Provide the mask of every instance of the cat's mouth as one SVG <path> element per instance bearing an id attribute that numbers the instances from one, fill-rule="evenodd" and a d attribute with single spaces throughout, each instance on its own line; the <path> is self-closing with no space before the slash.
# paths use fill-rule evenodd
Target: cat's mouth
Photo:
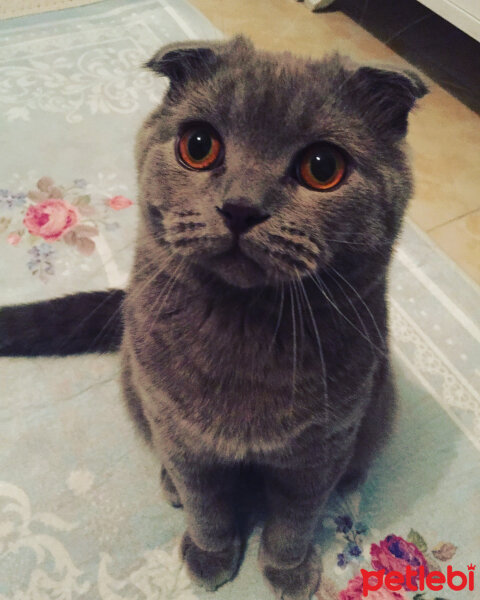
<path id="1" fill-rule="evenodd" d="M 227 250 L 209 258 L 209 268 L 215 272 L 225 280 L 229 284 L 244 288 L 252 287 L 265 284 L 266 278 L 266 274 L 263 268 L 243 251 L 239 245 L 238 240 L 234 240 L 230 248 Z"/>

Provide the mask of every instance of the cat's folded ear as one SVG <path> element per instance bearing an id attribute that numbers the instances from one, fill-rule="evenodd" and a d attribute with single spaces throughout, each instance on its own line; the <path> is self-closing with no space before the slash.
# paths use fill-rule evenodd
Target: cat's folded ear
<path id="1" fill-rule="evenodd" d="M 380 132 L 402 136 L 407 133 L 408 115 L 418 99 L 422 98 L 429 90 L 418 74 L 410 70 L 397 71 L 371 67 L 359 67 L 346 81 L 350 98 L 351 98 L 371 127 Z"/>
<path id="2" fill-rule="evenodd" d="M 161 48 L 144 66 L 161 75 L 168 77 L 173 87 L 180 87 L 189 79 L 193 77 L 205 76 L 213 72 L 217 61 L 217 55 L 215 51 L 215 44 L 207 41 L 203 44 L 200 42 L 183 42 L 170 44 Z"/>
<path id="3" fill-rule="evenodd" d="M 204 79 L 212 76 L 216 71 L 220 63 L 229 56 L 235 56 L 237 60 L 254 52 L 252 43 L 243 35 L 238 35 L 227 41 L 195 41 L 172 43 L 161 48 L 144 66 L 159 74 L 169 78 L 171 89 L 181 89 L 189 79 Z"/>

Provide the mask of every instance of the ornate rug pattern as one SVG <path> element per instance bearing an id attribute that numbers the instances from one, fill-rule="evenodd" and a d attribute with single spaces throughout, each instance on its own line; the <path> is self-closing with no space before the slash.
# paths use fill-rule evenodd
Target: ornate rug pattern
<path id="1" fill-rule="evenodd" d="M 218 38 L 221 34 L 184 0 L 111 0 L 79 8 L 0 22 L 0 90 L 2 157 L 0 168 L 0 304 L 39 300 L 79 290 L 93 290 L 124 285 L 130 269 L 136 224 L 136 194 L 132 152 L 134 136 L 141 121 L 162 96 L 165 83 L 139 67 L 160 45 L 179 39 Z M 160 499 L 158 463 L 137 438 L 120 402 L 117 356 L 86 356 L 63 359 L 1 359 L 0 369 L 0 600 L 198 600 L 213 597 L 190 583 L 179 560 L 177 546 L 184 527 L 183 516 Z M 373 570 L 372 564 L 402 570 L 413 559 L 446 573 L 448 564 L 465 573 L 469 563 L 478 564 L 480 501 L 480 403 L 479 390 L 480 292 L 408 222 L 392 266 L 390 303 L 394 357 L 401 400 L 397 428 L 385 452 L 378 458 L 366 483 L 354 494 L 332 497 L 318 539 L 324 558 L 324 575 L 319 600 L 360 600 L 359 569 Z M 238 577 L 215 594 L 217 600 L 255 600 L 272 598 L 256 566 L 259 530 L 254 531 Z M 426 591 L 420 596 L 406 590 L 377 592 L 373 599 L 475 600 L 475 591 Z M 40 225 L 35 218 L 35 207 L 44 202 L 67 228 Z"/>
<path id="2" fill-rule="evenodd" d="M 18 17 L 30 14 L 36 14 L 50 11 L 66 9 L 89 4 L 101 0 L 12 0 L 0 0 L 0 19 L 5 19 Z"/>

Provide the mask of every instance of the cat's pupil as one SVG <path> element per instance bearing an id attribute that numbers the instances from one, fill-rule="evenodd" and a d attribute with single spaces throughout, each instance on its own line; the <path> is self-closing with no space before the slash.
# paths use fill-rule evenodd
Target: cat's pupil
<path id="1" fill-rule="evenodd" d="M 192 134 L 188 142 L 188 151 L 192 159 L 196 160 L 200 160 L 206 157 L 209 153 L 212 147 L 212 142 L 211 135 L 206 131 L 199 130 Z"/>
<path id="2" fill-rule="evenodd" d="M 327 181 L 332 178 L 336 171 L 337 166 L 335 156 L 329 150 L 325 149 L 326 150 L 318 150 L 313 153 L 310 162 L 311 173 L 318 181 L 323 182 Z"/>

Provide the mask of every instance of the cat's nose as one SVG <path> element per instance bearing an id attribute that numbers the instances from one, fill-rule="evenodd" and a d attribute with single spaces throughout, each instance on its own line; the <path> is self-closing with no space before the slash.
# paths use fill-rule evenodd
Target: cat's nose
<path id="1" fill-rule="evenodd" d="M 271 215 L 259 209 L 246 203 L 241 198 L 237 201 L 229 201 L 224 204 L 222 208 L 217 207 L 217 211 L 221 214 L 226 225 L 236 236 L 244 233 L 259 224 L 267 220 Z"/>

